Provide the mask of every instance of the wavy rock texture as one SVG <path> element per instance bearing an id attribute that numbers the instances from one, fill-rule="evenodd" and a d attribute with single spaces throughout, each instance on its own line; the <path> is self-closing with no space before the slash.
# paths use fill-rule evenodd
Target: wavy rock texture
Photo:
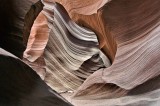
<path id="1" fill-rule="evenodd" d="M 57 2 L 63 5 L 64 5 L 67 10 L 67 12 L 71 15 L 72 13 L 76 13 L 86 15 L 90 15 L 98 12 L 97 11 L 97 10 L 104 6 L 107 2 L 112 1 L 110 0 L 73 0 L 75 1 L 71 0 L 42 0 L 42 1 L 44 4 L 48 2 L 48 3 L 51 2 L 49 3 Z"/>
<path id="2" fill-rule="evenodd" d="M 112 62 L 115 56 L 116 50 L 117 49 L 115 41 L 111 36 L 106 37 L 106 35 L 111 34 L 107 31 L 109 30 L 105 30 L 105 26 L 103 24 L 103 18 L 101 18 L 102 16 L 102 11 L 98 11 L 98 9 L 102 9 L 100 8 L 105 5 L 105 3 L 99 7 L 98 8 L 94 7 L 94 9 L 97 13 L 98 14 L 94 14 L 94 12 L 87 14 L 87 12 L 93 11 L 88 9 L 90 8 L 86 8 L 89 7 L 92 5 L 98 5 L 95 3 L 100 2 L 105 2 L 107 3 L 112 0 L 93 0 L 88 2 L 88 0 L 86 1 L 87 0 L 82 1 L 78 0 L 74 0 L 74 2 L 70 0 L 42 0 L 45 6 L 47 3 L 51 4 L 56 1 L 57 2 L 63 5 L 64 7 L 67 11 L 71 18 L 72 19 L 77 23 L 82 26 L 84 26 L 90 29 L 95 32 L 97 36 L 99 41 L 99 45 L 101 49 Z M 78 6 L 74 6 L 78 4 L 79 5 L 81 5 L 81 10 L 80 8 L 81 12 L 80 14 L 78 11 L 71 12 L 68 10 L 79 10 Z M 53 7 L 47 6 L 48 7 L 52 8 Z M 85 7 L 86 5 L 87 7 Z M 73 3 L 70 3 L 71 2 Z M 88 4 L 89 3 L 91 4 Z"/>
<path id="3" fill-rule="evenodd" d="M 106 67 L 109 65 L 109 61 L 107 57 L 99 50 L 98 45 L 98 41 L 96 36 L 93 32 L 88 29 L 79 26 L 72 21 L 70 19 L 67 13 L 63 7 L 61 5 L 57 4 L 53 4 L 52 6 L 54 10 L 54 14 L 53 16 L 53 11 L 48 9 L 49 6 L 45 6 L 44 9 L 43 13 L 47 16 L 49 23 L 48 22 L 49 27 L 51 30 L 49 34 L 49 40 L 45 50 L 44 55 L 47 67 L 47 72 L 46 79 L 47 83 L 55 89 L 60 92 L 65 92 L 70 90 L 74 90 L 81 85 L 84 80 L 85 79 L 91 74 L 98 69 L 102 67 Z M 104 64 L 103 61 L 106 63 L 108 64 Z M 104 57 L 103 59 L 102 61 L 102 57 Z"/>
<path id="4" fill-rule="evenodd" d="M 120 1 L 121 0 L 116 0 L 109 3 L 103 8 L 102 9 L 103 23 L 102 23 L 105 27 L 105 29 L 110 31 L 110 34 L 106 36 L 112 36 L 115 41 L 116 41 L 117 49 L 116 54 L 114 60 L 112 64 L 109 68 L 107 68 L 102 71 L 97 72 L 90 76 L 80 88 L 77 94 L 84 91 L 89 87 L 92 86 L 97 83 L 102 83 L 102 85 L 105 83 L 110 83 L 115 84 L 124 89 L 129 90 L 130 90 L 139 85 L 159 75 L 160 74 L 159 65 L 159 46 L 160 48 L 159 42 L 160 34 L 159 36 L 160 26 L 160 11 L 158 11 L 160 7 L 159 8 L 160 1 L 145 0 L 145 2 L 143 1 L 130 1 L 126 0 Z M 84 95 L 88 94 L 85 91 Z M 110 86 L 110 84 L 107 85 Z M 97 93 L 94 94 L 97 95 Z"/>
<path id="5" fill-rule="evenodd" d="M 160 28 L 160 0 L 133 0 L 135 1 L 128 0 L 113 0 L 107 4 L 100 9 L 96 14 L 89 15 L 84 13 L 77 12 L 70 12 L 76 9 L 69 5 L 62 1 L 60 2 L 66 9 L 69 13 L 72 19 L 76 21 L 80 25 L 86 28 L 77 26 L 74 22 L 70 20 L 60 5 L 60 7 L 50 2 L 44 2 L 45 6 L 43 13 L 47 18 L 49 27 L 51 30 L 49 34 L 50 35 L 48 44 L 47 45 L 45 53 L 45 57 L 47 66 L 47 74 L 46 78 L 47 82 L 53 88 L 60 92 L 64 92 L 70 90 L 75 90 L 79 86 L 81 87 L 76 91 L 74 96 L 78 99 L 76 105 L 96 106 L 100 105 L 105 106 L 113 106 L 117 105 L 122 106 L 148 106 L 157 106 L 160 97 L 159 92 L 159 84 L 160 82 L 159 77 L 160 73 L 159 68 L 159 51 L 160 43 L 159 45 L 160 34 L 159 36 Z M 90 42 L 87 46 L 91 49 L 93 47 L 97 51 L 89 51 L 82 48 L 86 46 L 83 42 L 94 39 L 96 38 L 94 33 L 88 30 L 88 28 L 92 30 L 96 33 L 98 40 L 93 43 L 93 44 L 97 46 L 89 46 Z M 106 69 L 104 63 L 107 63 L 107 58 L 105 59 L 102 57 L 106 57 L 107 55 L 112 63 L 112 65 Z M 100 49 L 106 54 L 102 56 L 98 52 L 98 41 Z M 88 67 L 91 61 L 91 68 L 86 69 L 86 65 Z M 96 65 L 92 66 L 95 59 L 98 67 Z M 86 39 L 87 35 L 91 35 L 90 39 Z M 83 9 L 84 10 L 88 9 L 85 6 Z M 85 81 L 81 86 L 81 84 L 85 79 Z M 110 99 L 116 97 L 118 99 Z M 54 88 L 51 84 L 55 85 Z M 89 70 L 91 69 L 91 73 Z M 88 75 L 93 74 L 90 76 Z M 97 99 L 99 100 L 92 100 Z"/>
<path id="6" fill-rule="evenodd" d="M 47 43 L 48 42 L 49 32 L 50 31 L 48 25 L 47 26 L 48 22 L 45 16 L 46 15 L 43 15 L 42 11 L 38 16 L 34 22 L 33 27 L 32 25 L 30 36 L 29 36 L 26 50 L 24 52 L 23 57 L 30 61 L 31 62 L 33 62 L 39 58 L 43 53 Z"/>
<path id="7" fill-rule="evenodd" d="M 24 59 L 23 60 L 35 70 L 36 70 L 36 72 L 40 75 L 43 80 L 46 74 L 45 66 L 45 62 L 43 57 L 43 53 L 45 48 L 48 41 L 49 34 L 50 30 L 48 26 L 48 21 L 45 15 L 44 15 L 41 11 L 35 20 L 30 32 L 30 35 L 29 36 L 26 50 L 25 50 L 23 55 Z"/>
<path id="8" fill-rule="evenodd" d="M 47 85 L 44 81 L 42 81 L 40 77 L 33 71 L 33 69 L 28 66 L 24 63 L 18 58 L 14 55 L 8 52 L 1 48 L 0 49 L 0 93 L 0 105 L 3 106 L 54 106 L 73 106 L 68 102 L 56 92 L 49 87 Z"/>
<path id="9" fill-rule="evenodd" d="M 27 35 L 26 30 L 28 30 L 30 29 L 33 22 L 40 10 L 42 10 L 42 3 L 38 0 L 20 0 L 22 1 L 16 0 L 1 0 L 0 3 L 0 14 L 2 14 L 0 18 L 0 35 L 1 33 L 0 42 L 0 47 L 4 48 L 4 49 L 9 51 L 17 56 L 22 58 L 22 56 L 26 46 L 24 43 L 25 42 L 24 37 L 24 36 L 29 36 L 29 34 Z M 25 23 L 27 19 L 28 19 L 27 23 Z M 31 16 L 27 16 L 27 14 L 29 15 Z M 32 16 L 31 14 L 32 12 Z"/>
<path id="10" fill-rule="evenodd" d="M 46 5 L 44 9 L 38 16 L 34 22 L 33 27 L 32 25 L 31 33 L 28 40 L 27 48 L 24 53 L 25 62 L 35 69 L 40 76 L 44 79 L 45 75 L 43 58 L 42 55 L 45 47 L 46 47 L 44 55 L 47 67 L 47 71 L 45 81 L 52 87 L 59 92 L 65 92 L 70 90 L 74 90 L 81 85 L 84 80 L 91 74 L 98 69 L 102 67 L 107 67 L 111 64 L 110 63 L 107 57 L 99 50 L 98 45 L 98 41 L 96 36 L 93 32 L 89 30 L 79 26 L 72 21 L 71 20 L 66 11 L 63 7 L 59 5 L 51 4 L 53 8 L 49 8 L 50 4 Z M 53 9 L 54 11 L 54 16 L 53 13 Z"/>
<path id="11" fill-rule="evenodd" d="M 155 77 L 157 78 L 153 78 L 153 79 L 148 81 L 143 84 L 136 87 L 130 91 L 128 93 L 126 96 L 116 98 L 100 99 L 86 99 L 82 98 L 78 100 L 78 99 L 73 100 L 73 99 L 71 100 L 74 105 L 75 103 L 75 106 L 158 106 L 160 102 L 160 76 Z"/>

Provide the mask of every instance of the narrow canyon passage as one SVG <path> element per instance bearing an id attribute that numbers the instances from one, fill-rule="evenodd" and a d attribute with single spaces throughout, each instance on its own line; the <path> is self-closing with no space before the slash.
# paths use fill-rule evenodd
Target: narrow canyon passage
<path id="1" fill-rule="evenodd" d="M 0 55 L 2 60 L 0 64 L 0 69 L 7 72 L 2 78 L 0 85 L 2 85 L 1 91 L 9 92 L 11 93 L 0 93 L 0 97 L 2 97 L 2 102 L 11 100 L 7 105 L 8 106 L 16 105 L 21 106 L 21 102 L 25 106 L 25 103 L 30 101 L 36 106 L 41 104 L 43 106 L 65 106 L 69 105 L 80 106 L 160 106 L 160 100 L 160 43 L 159 45 L 160 37 L 160 0 L 79 0 L 23 0 L 24 4 L 17 0 L 2 0 L 0 3 L 0 13 L 3 14 L 0 19 L 0 32 L 1 36 L 0 45 Z M 21 75 L 13 69 L 2 65 L 6 64 L 15 66 L 12 61 L 10 63 L 6 56 L 17 63 L 25 64 L 24 68 L 19 68 L 17 71 L 23 70 Z M 32 79 L 39 78 L 36 81 L 37 88 L 28 91 L 28 86 L 24 87 L 21 84 L 28 79 L 34 80 Z M 22 92 L 22 87 L 26 93 L 26 98 L 19 96 L 13 100 L 10 95 L 15 96 Z M 16 82 L 19 75 L 22 81 L 12 84 L 15 80 Z M 29 69 L 31 73 L 27 73 L 28 67 L 32 67 Z M 26 73 L 26 78 L 21 77 Z M 12 88 L 10 89 L 6 89 L 7 86 Z M 12 89 L 15 85 L 17 89 Z M 32 72 L 33 70 L 34 76 L 32 76 Z M 4 99 L 6 95 L 8 99 Z M 3 83 L 7 81 L 8 84 Z M 11 76 L 11 78 L 6 76 Z"/>

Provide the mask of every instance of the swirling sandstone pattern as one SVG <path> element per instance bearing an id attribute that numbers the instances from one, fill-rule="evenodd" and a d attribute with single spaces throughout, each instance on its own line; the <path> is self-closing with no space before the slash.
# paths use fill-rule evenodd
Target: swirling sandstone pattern
<path id="1" fill-rule="evenodd" d="M 73 0 L 75 1 L 71 0 L 42 0 L 44 4 L 47 2 L 49 3 L 50 1 L 50 3 L 57 2 L 65 6 L 65 7 L 67 11 L 71 16 L 72 13 L 76 13 L 86 15 L 90 15 L 98 12 L 97 11 L 97 10 L 104 6 L 107 2 L 112 1 L 110 0 Z"/>
<path id="2" fill-rule="evenodd" d="M 52 7 L 50 11 L 45 5 L 43 14 L 44 13 L 47 17 L 49 22 L 48 24 L 50 29 L 51 29 L 50 34 L 49 41 L 46 47 L 45 53 L 45 58 L 47 67 L 47 71 L 48 75 L 47 75 L 45 80 L 47 81 L 49 85 L 52 84 L 52 87 L 58 91 L 63 92 L 70 90 L 74 90 L 81 85 L 84 80 L 85 79 L 91 74 L 98 69 L 104 67 L 106 67 L 110 64 L 106 56 L 99 50 L 98 45 L 98 41 L 96 36 L 93 32 L 88 29 L 81 27 L 77 25 L 72 21 L 70 19 L 67 13 L 63 7 L 58 4 L 53 4 L 52 6 L 54 10 L 54 16 L 53 14 Z M 104 65 L 103 61 L 108 63 Z M 101 57 L 105 58 L 102 61 Z M 61 88 L 66 88 L 65 90 Z"/>
<path id="3" fill-rule="evenodd" d="M 98 69 L 103 67 L 107 67 L 111 64 L 110 63 L 107 57 L 99 50 L 98 45 L 98 41 L 96 36 L 93 32 L 88 29 L 79 26 L 70 19 L 65 9 L 61 6 L 57 4 L 45 4 L 44 10 L 41 12 L 35 21 L 32 27 L 30 36 L 29 37 L 28 41 L 27 48 L 24 53 L 24 58 L 28 60 L 27 63 L 31 65 L 44 79 L 45 75 L 40 72 L 38 67 L 42 67 L 40 68 L 43 69 L 43 63 L 36 60 L 40 58 L 41 58 L 42 55 L 45 47 L 46 47 L 44 54 L 45 59 L 47 67 L 47 71 L 45 81 L 52 87 L 59 92 L 65 92 L 69 90 L 74 90 L 81 85 L 84 80 L 85 79 L 91 74 Z M 34 65 L 38 62 L 37 66 Z M 52 5 L 52 8 L 48 8 L 51 7 Z M 48 45 L 47 43 L 48 40 Z"/>
<path id="4" fill-rule="evenodd" d="M 98 71 L 89 77 L 81 87 L 80 90 L 85 89 L 90 86 L 96 83 L 112 83 L 117 85 L 124 89 L 129 90 L 159 75 L 160 74 L 159 65 L 159 57 L 160 59 L 159 50 L 159 46 L 160 48 L 159 42 L 160 34 L 159 36 L 160 26 L 160 11 L 158 11 L 160 7 L 159 8 L 160 1 L 154 1 L 150 0 L 140 1 L 137 0 L 133 2 L 134 1 L 122 0 L 124 1 L 116 0 L 107 4 L 102 10 L 102 17 L 104 21 L 103 25 L 106 26 L 105 29 L 110 31 L 110 34 L 106 37 L 111 36 L 115 39 L 117 45 L 117 49 L 115 57 L 111 66 L 108 68 L 98 72 Z"/>
<path id="5" fill-rule="evenodd" d="M 39 58 L 43 53 L 47 43 L 48 42 L 49 32 L 50 31 L 48 25 L 47 25 L 48 23 L 46 18 L 44 14 L 42 13 L 40 13 L 34 22 L 33 27 L 32 25 L 30 36 L 29 36 L 26 50 L 24 52 L 23 57 L 30 61 L 31 62 L 33 62 Z"/>
<path id="6" fill-rule="evenodd" d="M 47 73 L 46 79 L 49 84 L 54 84 L 53 88 L 60 92 L 64 92 L 69 90 L 73 90 L 80 86 L 78 90 L 76 91 L 74 96 L 84 100 L 78 102 L 77 104 L 81 103 L 80 106 L 84 105 L 88 106 L 92 105 L 113 106 L 117 105 L 128 106 L 132 105 L 149 106 L 156 106 L 159 102 L 160 98 L 159 89 L 160 78 L 159 80 L 160 70 L 160 62 L 159 64 L 160 56 L 159 45 L 160 35 L 160 0 L 113 0 L 108 3 L 104 6 L 96 13 L 95 10 L 91 11 L 90 8 L 85 7 L 85 3 L 80 9 L 75 7 L 77 3 L 83 3 L 77 0 L 73 2 L 65 0 L 56 0 L 59 2 L 65 7 L 71 18 L 79 24 L 93 30 L 96 34 L 98 39 L 100 48 L 109 58 L 112 63 L 111 67 L 105 68 L 102 59 L 98 52 L 92 51 L 90 55 L 86 53 L 85 56 L 89 56 L 88 58 L 80 58 L 84 61 L 79 61 L 78 56 L 82 57 L 82 55 L 79 55 L 81 47 L 77 46 L 79 40 L 80 46 L 85 47 L 85 44 L 81 43 L 87 39 L 80 39 L 82 36 L 81 31 L 86 30 L 79 27 L 75 27 L 71 29 L 74 24 L 67 17 L 65 11 L 61 11 L 62 7 L 58 8 L 52 3 L 50 3 L 54 1 L 45 0 L 44 4 L 45 8 L 43 12 L 46 16 L 49 22 L 47 23 L 51 30 L 49 34 L 50 35 L 48 44 L 46 48 L 45 55 L 48 75 Z M 91 61 L 92 67 L 96 66 L 94 65 L 92 60 L 98 59 L 97 64 L 101 65 L 90 73 L 88 73 L 91 68 L 87 69 L 87 61 Z M 66 38 L 70 37 L 71 44 L 62 38 Z M 91 40 L 96 35 L 89 33 L 92 37 L 86 40 Z M 74 53 L 78 54 L 77 60 L 74 59 L 75 57 Z M 102 99 L 100 100 L 85 100 L 83 99 Z M 78 38 L 77 42 L 73 42 L 76 41 L 73 37 Z M 98 70 L 90 76 L 89 75 L 96 70 Z M 109 99 L 115 97 L 120 97 L 116 99 Z M 87 80 L 81 85 L 85 78 Z M 87 8 L 88 9 L 91 13 L 87 12 Z M 79 36 L 75 36 L 78 32 Z M 76 28 L 76 33 L 73 32 Z M 97 2 L 94 0 L 93 4 Z M 75 49 L 78 49 L 79 50 L 73 51 Z M 71 51 L 70 55 L 67 54 Z M 67 42 L 69 46 L 66 46 Z M 72 46 L 74 49 L 70 49 Z M 78 73 L 82 71 L 82 74 Z M 84 12 L 86 9 L 86 13 Z"/>

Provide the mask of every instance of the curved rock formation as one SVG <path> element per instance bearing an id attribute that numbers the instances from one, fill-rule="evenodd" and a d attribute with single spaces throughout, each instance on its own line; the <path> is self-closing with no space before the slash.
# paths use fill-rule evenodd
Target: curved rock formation
<path id="1" fill-rule="evenodd" d="M 26 51 L 25 49 L 23 57 L 30 61 L 31 62 L 33 62 L 39 58 L 43 53 L 47 43 L 48 42 L 49 32 L 50 31 L 48 25 L 48 20 L 47 20 L 45 15 L 41 12 L 40 13 L 36 19 L 35 20 L 33 25 L 31 29 L 31 32 L 29 36 Z"/>
<path id="2" fill-rule="evenodd" d="M 123 105 L 140 104 L 144 105 L 150 101 L 155 101 L 151 96 L 155 95 L 155 92 L 157 92 L 157 102 L 159 97 L 158 91 L 159 87 L 155 87 L 156 84 L 152 85 L 156 88 L 153 91 L 152 87 L 145 87 L 145 93 L 141 98 L 137 89 L 143 90 L 144 88 L 141 84 L 147 85 L 147 82 L 156 77 L 160 74 L 159 69 L 159 42 L 159 23 L 160 19 L 159 6 L 160 2 L 148 0 L 144 1 L 113 0 L 101 8 L 96 14 L 88 15 L 83 14 L 79 14 L 75 12 L 69 12 L 70 9 L 69 5 L 61 3 L 66 9 L 69 13 L 72 19 L 84 27 L 84 26 L 93 30 L 96 34 L 100 45 L 99 46 L 105 55 L 109 57 L 112 63 L 111 67 L 105 68 L 103 67 L 95 69 L 98 70 L 93 74 L 87 78 L 84 83 L 80 86 L 81 83 L 75 81 L 84 81 L 84 80 L 75 79 L 77 78 L 72 79 L 71 74 L 84 78 L 88 77 L 83 75 L 89 70 L 84 69 L 83 74 L 77 74 L 78 70 L 72 72 L 73 65 L 70 69 L 65 64 L 67 63 L 64 58 L 62 58 L 66 56 L 59 53 L 54 50 L 60 51 L 64 49 L 59 45 L 56 47 L 51 45 L 61 44 L 66 45 L 64 40 L 59 40 L 59 43 L 57 43 L 61 31 L 61 35 L 71 33 L 71 35 L 74 35 L 73 32 L 76 27 L 71 30 L 72 23 L 66 17 L 65 11 L 61 12 L 63 10 L 54 7 L 54 3 L 48 2 L 44 2 L 45 8 L 45 12 L 44 13 L 47 17 L 49 21 L 48 25 L 52 28 L 50 36 L 50 40 L 47 46 L 45 54 L 47 62 L 47 67 L 49 67 L 50 71 L 54 77 L 49 77 L 47 76 L 50 81 L 49 83 L 54 83 L 58 86 L 56 89 L 60 88 L 59 91 L 65 91 L 64 87 L 71 87 L 71 89 L 75 89 L 78 87 L 73 87 L 72 83 L 74 83 L 81 87 L 76 91 L 74 96 L 83 99 L 104 99 L 110 101 L 109 97 L 110 98 L 123 96 L 128 95 L 132 92 L 136 92 L 135 94 L 139 97 L 138 102 L 134 101 L 129 101 L 127 96 L 123 98 L 113 99 L 114 103 L 109 105 L 113 105 L 117 100 L 122 101 L 126 100 L 126 103 L 122 104 Z M 64 65 L 65 70 L 61 69 L 59 64 Z M 68 78 L 71 78 L 67 84 L 67 81 L 65 75 L 69 76 Z M 145 97 L 151 98 L 149 100 L 145 100 Z M 67 75 L 65 72 L 71 72 L 71 73 Z M 82 37 L 80 33 L 78 37 Z M 57 41 L 55 39 L 58 34 Z M 55 79 L 59 79 L 56 83 Z M 54 9 L 54 16 L 53 11 L 49 11 Z M 81 31 L 81 28 L 76 30 Z M 142 104 L 141 101 L 146 101 Z M 90 61 L 90 59 L 85 62 Z M 83 64 L 80 65 L 83 67 Z M 54 72 L 52 73 L 51 70 Z M 144 92 L 140 93 L 143 94 Z"/>
<path id="3" fill-rule="evenodd" d="M 2 0 L 0 6 L 0 12 L 4 14 L 0 21 L 2 23 L 0 27 L 0 34 L 2 34 L 0 46 L 19 57 L 21 57 L 26 45 L 28 39 L 27 48 L 24 54 L 24 60 L 36 70 L 52 88 L 59 92 L 75 91 L 74 98 L 79 100 L 74 101 L 79 105 L 97 106 L 99 105 L 106 106 L 116 106 L 114 105 L 123 106 L 137 105 L 144 106 L 157 106 L 160 102 L 160 86 L 159 88 L 160 80 L 159 76 L 160 74 L 160 65 L 159 61 L 160 57 L 159 49 L 160 45 L 159 43 L 160 37 L 160 0 L 111 0 L 51 0 L 41 0 L 45 4 L 44 8 L 35 21 L 30 33 L 29 40 L 28 37 L 33 20 L 41 9 L 43 5 L 39 2 L 26 0 L 26 7 L 22 6 L 25 11 L 24 13 L 19 11 L 21 7 L 14 7 L 19 2 L 5 1 Z M 10 6 L 5 9 L 6 3 L 10 2 Z M 34 6 L 30 9 L 32 3 L 36 3 L 36 9 Z M 55 2 L 59 2 L 61 4 L 53 3 Z M 31 15 L 31 13 L 35 13 L 35 15 Z M 46 71 L 45 68 L 45 61 L 46 63 Z M 9 90 L 5 88 L 4 90 Z M 4 58 L 5 56 L 0 57 Z"/>
<path id="4" fill-rule="evenodd" d="M 145 0 L 145 2 L 141 1 L 138 0 L 133 2 L 127 0 L 119 1 L 121 0 L 116 0 L 109 3 L 104 7 L 102 8 L 103 24 L 105 27 L 106 25 L 105 29 L 110 31 L 110 34 L 106 37 L 111 36 L 115 39 L 117 46 L 117 50 L 114 61 L 110 67 L 105 69 L 102 71 L 97 72 L 89 77 L 81 87 L 80 90 L 85 89 L 93 84 L 100 83 L 110 83 L 115 84 L 124 89 L 129 90 L 159 75 L 160 74 L 159 65 L 159 46 L 160 48 L 159 42 L 160 34 L 159 36 L 160 20 L 160 12 L 158 11 L 160 7 L 159 8 L 160 1 Z M 86 91 L 85 94 L 86 96 Z"/>
<path id="5" fill-rule="evenodd" d="M 98 41 L 96 36 L 93 32 L 88 29 L 79 26 L 71 20 L 66 11 L 62 6 L 58 4 L 45 4 L 44 9 L 39 15 L 35 21 L 33 27 L 32 27 L 27 48 L 25 52 L 24 53 L 24 58 L 28 59 L 31 62 L 33 62 L 41 56 L 44 50 L 45 46 L 47 47 L 46 48 L 44 54 L 45 59 L 47 68 L 47 72 L 45 80 L 54 89 L 59 92 L 65 92 L 70 90 L 74 90 L 81 85 L 84 80 L 91 74 L 98 69 L 102 67 L 106 67 L 110 65 L 110 63 L 107 57 L 99 50 L 98 45 Z M 48 8 L 52 5 L 52 8 Z M 47 40 L 48 42 L 47 46 L 46 46 Z M 48 37 L 49 34 L 49 39 Z"/>
<path id="6" fill-rule="evenodd" d="M 62 97 L 56 92 L 49 87 L 47 85 L 44 81 L 42 81 L 40 77 L 28 66 L 15 56 L 0 48 L 0 92 L 0 105 L 3 106 L 54 106 L 52 105 L 59 106 L 73 106 L 69 103 Z"/>
<path id="7" fill-rule="evenodd" d="M 110 0 L 73 0 L 75 1 L 71 0 L 42 0 L 42 1 L 44 4 L 48 2 L 49 3 L 57 2 L 58 3 L 62 4 L 70 15 L 76 13 L 86 15 L 91 15 L 95 13 L 97 13 L 98 9 L 99 9 L 104 6 L 107 2 L 112 1 Z"/>

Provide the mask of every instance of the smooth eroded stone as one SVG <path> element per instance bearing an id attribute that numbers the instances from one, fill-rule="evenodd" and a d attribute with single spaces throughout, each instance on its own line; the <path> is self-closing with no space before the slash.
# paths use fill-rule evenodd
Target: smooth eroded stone
<path id="1" fill-rule="evenodd" d="M 61 4 L 61 5 L 65 6 L 65 8 L 70 15 L 73 13 L 81 14 L 86 15 L 90 15 L 96 13 L 97 13 L 98 9 L 99 9 L 104 6 L 104 5 L 110 1 L 112 0 L 73 0 L 75 1 L 71 0 L 42 0 L 42 3 L 43 1 L 45 5 L 46 2 L 51 3 L 56 2 Z"/>
<path id="2" fill-rule="evenodd" d="M 160 10 L 159 12 L 160 6 L 160 1 L 154 0 L 140 0 L 142 1 L 136 0 L 132 1 L 128 0 L 113 0 L 104 6 L 101 10 L 101 17 L 98 17 L 103 21 L 100 23 L 105 30 L 109 34 L 105 34 L 106 38 L 113 38 L 108 42 L 111 46 L 115 40 L 117 50 L 115 56 L 112 60 L 112 64 L 110 67 L 103 70 L 99 70 L 86 79 L 85 83 L 79 88 L 76 95 L 87 95 L 86 91 L 88 87 L 88 94 L 90 94 L 89 89 L 92 89 L 97 83 L 102 85 L 106 84 L 106 88 L 106 92 L 108 91 L 108 87 L 110 87 L 110 84 L 114 84 L 125 90 L 127 92 L 132 89 L 144 83 L 149 80 L 154 78 L 160 75 L 160 46 L 159 42 L 160 38 Z M 104 89 L 105 89 L 103 86 L 100 90 L 95 90 L 91 96 L 101 94 L 101 89 Z M 109 95 L 106 93 L 106 96 L 103 95 L 103 97 L 106 97 Z M 113 92 L 113 96 L 117 96 Z M 98 95 L 101 99 L 102 95 Z"/>
<path id="3" fill-rule="evenodd" d="M 35 61 L 40 57 L 41 57 L 43 53 L 45 48 L 48 41 L 49 35 L 50 30 L 48 26 L 48 21 L 45 15 L 44 15 L 41 11 L 35 20 L 33 26 L 32 26 L 30 34 L 28 39 L 27 46 L 26 50 L 24 52 L 23 57 L 30 61 L 30 62 L 34 62 Z"/>
<path id="4" fill-rule="evenodd" d="M 100 51 L 99 47 L 98 40 L 94 32 L 86 28 L 82 27 L 78 25 L 73 21 L 72 21 L 67 13 L 67 12 L 60 4 L 56 3 L 47 4 L 44 6 L 44 10 L 43 12 L 46 16 L 48 20 L 48 25 L 50 29 L 49 38 L 49 40 L 44 53 L 44 57 L 46 62 L 47 69 L 46 70 L 47 72 L 45 81 L 51 86 L 52 86 L 59 92 L 64 92 L 72 90 L 73 91 L 74 90 L 81 85 L 84 80 L 91 74 L 98 69 L 104 67 L 108 67 L 110 64 L 110 62 L 106 56 Z M 58 88 L 55 88 L 55 84 L 56 86 Z M 47 8 L 50 7 L 52 8 Z"/>
<path id="5" fill-rule="evenodd" d="M 68 102 L 55 91 L 53 90 L 43 81 L 41 79 L 32 68 L 27 65 L 15 56 L 12 54 L 0 48 L 0 105 L 3 106 L 73 106 Z"/>

